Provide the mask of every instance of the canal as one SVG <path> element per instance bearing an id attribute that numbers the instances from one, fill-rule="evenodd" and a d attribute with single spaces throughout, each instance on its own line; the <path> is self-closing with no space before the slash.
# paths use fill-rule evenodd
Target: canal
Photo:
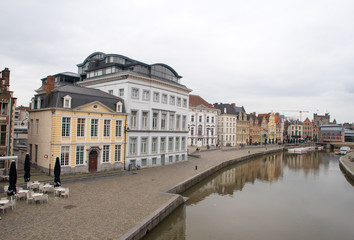
<path id="1" fill-rule="evenodd" d="M 271 154 L 234 165 L 224 169 L 182 194 L 189 198 L 186 204 L 180 207 L 163 222 L 147 235 L 144 239 L 148 240 L 171 239 L 177 240 L 238 239 L 256 240 L 261 239 L 283 240 L 300 239 L 312 239 L 331 240 L 335 239 L 350 240 L 354 239 L 354 187 L 345 177 L 339 167 L 337 156 L 329 152 L 316 152 L 299 155 L 284 153 Z"/>

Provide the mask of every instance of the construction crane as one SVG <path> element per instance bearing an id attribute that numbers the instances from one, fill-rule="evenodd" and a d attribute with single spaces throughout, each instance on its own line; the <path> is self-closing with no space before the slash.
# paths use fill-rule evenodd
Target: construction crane
<path id="1" fill-rule="evenodd" d="M 309 111 L 303 110 L 282 110 L 280 111 L 289 112 L 299 112 L 300 114 L 300 121 L 302 121 L 302 113 L 309 113 Z"/>

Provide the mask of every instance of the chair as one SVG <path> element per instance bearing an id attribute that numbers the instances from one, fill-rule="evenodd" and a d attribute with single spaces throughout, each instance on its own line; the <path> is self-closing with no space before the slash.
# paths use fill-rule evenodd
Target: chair
<path id="1" fill-rule="evenodd" d="M 64 197 L 70 198 L 69 197 L 69 188 L 65 188 L 65 189 L 62 193 L 61 191 L 61 196 Z"/>
<path id="2" fill-rule="evenodd" d="M 42 203 L 44 201 L 48 202 L 49 196 L 48 198 L 48 194 L 43 194 L 42 199 Z"/>
<path id="3" fill-rule="evenodd" d="M 1 200 L 7 200 L 7 197 L 1 197 Z"/>
<path id="4" fill-rule="evenodd" d="M 5 211 L 5 210 L 9 208 L 9 205 L 7 204 L 3 204 L 5 205 L 0 205 L 0 210 L 4 211 L 3 212 L 4 215 Z"/>
<path id="5" fill-rule="evenodd" d="M 16 201 L 17 200 L 13 199 L 7 204 L 9 208 L 10 206 L 12 209 L 13 210 L 16 204 Z"/>
<path id="6" fill-rule="evenodd" d="M 31 189 L 29 192 L 28 190 L 27 196 L 27 200 L 26 198 L 27 205 L 29 201 L 30 203 L 30 201 L 33 202 L 34 202 L 34 200 L 33 195 L 32 197 L 33 192 Z"/>
<path id="7" fill-rule="evenodd" d="M 31 189 L 32 182 L 27 182 L 27 189 Z"/>
<path id="8" fill-rule="evenodd" d="M 44 184 L 42 183 L 40 184 L 39 185 L 39 192 L 44 192 L 45 191 L 44 186 Z"/>
<path id="9" fill-rule="evenodd" d="M 5 194 L 8 190 L 8 185 L 5 185 L 4 188 L 4 192 Z"/>

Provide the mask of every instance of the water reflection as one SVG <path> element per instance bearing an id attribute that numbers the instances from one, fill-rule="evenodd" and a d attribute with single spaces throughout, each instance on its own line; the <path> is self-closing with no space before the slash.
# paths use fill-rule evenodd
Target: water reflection
<path id="1" fill-rule="evenodd" d="M 264 156 L 226 168 L 187 191 L 183 195 L 189 197 L 187 204 L 178 214 L 171 217 L 150 234 L 156 237 L 145 239 L 269 239 L 335 239 L 351 239 L 354 234 L 354 230 L 351 226 L 352 218 L 354 211 L 352 207 L 352 199 L 354 199 L 354 192 L 352 187 L 345 179 L 338 165 L 338 157 L 330 153 L 316 152 L 311 152 L 307 154 L 300 155 L 281 153 Z"/>

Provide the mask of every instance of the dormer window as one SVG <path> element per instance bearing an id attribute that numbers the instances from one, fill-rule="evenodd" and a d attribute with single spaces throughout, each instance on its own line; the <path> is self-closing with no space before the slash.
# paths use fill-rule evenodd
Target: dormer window
<path id="1" fill-rule="evenodd" d="M 37 99 L 37 109 L 40 109 L 41 107 L 41 99 L 39 96 Z"/>
<path id="2" fill-rule="evenodd" d="M 72 98 L 68 95 L 67 95 L 63 97 L 63 107 L 66 108 L 71 108 L 71 100 Z"/>
<path id="3" fill-rule="evenodd" d="M 121 103 L 120 101 L 116 103 L 116 112 L 122 112 L 122 101 Z"/>

